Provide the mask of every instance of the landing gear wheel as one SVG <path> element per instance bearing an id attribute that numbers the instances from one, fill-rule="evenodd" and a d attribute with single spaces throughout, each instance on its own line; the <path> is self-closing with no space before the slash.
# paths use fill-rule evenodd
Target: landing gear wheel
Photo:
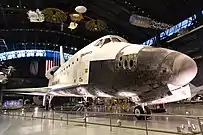
<path id="1" fill-rule="evenodd" d="M 139 105 L 135 107 L 134 110 L 135 117 L 139 120 L 143 120 L 144 118 L 144 116 L 140 116 L 140 114 L 144 114 L 144 110 L 143 110 L 142 106 Z"/>
<path id="2" fill-rule="evenodd" d="M 145 106 L 144 107 L 145 110 L 143 110 L 142 106 L 139 105 L 135 107 L 134 110 L 135 117 L 139 120 L 145 120 L 145 118 L 146 117 L 147 120 L 148 118 L 149 120 L 150 116 L 141 116 L 140 114 L 151 114 L 151 109 L 150 111 L 149 107 Z"/>

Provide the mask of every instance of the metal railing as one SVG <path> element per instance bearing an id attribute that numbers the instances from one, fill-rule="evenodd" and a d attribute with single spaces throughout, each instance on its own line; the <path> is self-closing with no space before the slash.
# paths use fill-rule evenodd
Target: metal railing
<path id="1" fill-rule="evenodd" d="M 86 127 L 91 124 L 97 125 L 108 126 L 110 131 L 113 131 L 114 128 L 132 129 L 137 130 L 143 131 L 147 135 L 151 132 L 163 133 L 170 134 L 180 134 L 184 135 L 185 134 L 189 134 L 193 135 L 195 134 L 199 134 L 203 135 L 203 122 L 200 122 L 203 120 L 203 116 L 181 115 L 169 115 L 155 114 L 147 115 L 143 114 L 139 114 L 139 116 L 143 116 L 144 120 L 138 121 L 136 120 L 135 115 L 136 114 L 116 113 L 92 112 L 83 111 L 85 112 L 72 111 L 53 111 L 49 112 L 42 110 L 38 111 L 38 107 L 31 111 L 27 111 L 27 110 L 23 108 L 22 110 L 9 110 L 11 111 L 6 110 L 2 110 L 0 114 L 1 115 L 6 115 L 12 117 L 21 117 L 35 119 L 41 119 L 41 120 L 45 119 L 55 121 L 63 121 L 67 123 L 69 126 L 69 122 L 80 123 L 81 123 Z M 162 120 L 166 121 L 166 126 L 167 124 L 167 118 L 170 122 L 171 121 L 172 126 L 170 130 L 159 127 L 165 125 L 162 123 L 157 127 L 153 127 L 153 123 L 154 121 L 154 125 L 157 121 L 162 121 Z M 147 121 L 147 119 L 150 115 L 151 119 Z M 130 125 L 135 122 L 139 124 L 136 124 Z M 181 121 L 178 124 L 177 121 Z M 138 125 L 141 123 L 142 126 Z"/>

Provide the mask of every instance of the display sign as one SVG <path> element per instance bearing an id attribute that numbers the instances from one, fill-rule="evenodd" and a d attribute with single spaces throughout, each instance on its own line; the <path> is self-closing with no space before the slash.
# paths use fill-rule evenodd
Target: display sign
<path id="1" fill-rule="evenodd" d="M 54 58 L 59 59 L 60 57 L 60 52 L 56 51 L 48 50 L 20 50 L 16 51 L 12 51 L 8 52 L 0 53 L 0 61 L 4 61 L 14 59 L 20 58 L 31 57 L 39 57 Z M 72 55 L 65 53 L 64 52 L 64 56 L 65 60 L 68 60 Z"/>
<path id="2" fill-rule="evenodd" d="M 19 100 L 12 100 L 8 101 L 5 101 L 3 105 L 3 107 L 7 107 L 5 108 L 12 107 L 18 107 L 23 106 L 23 102 L 22 102 Z"/>

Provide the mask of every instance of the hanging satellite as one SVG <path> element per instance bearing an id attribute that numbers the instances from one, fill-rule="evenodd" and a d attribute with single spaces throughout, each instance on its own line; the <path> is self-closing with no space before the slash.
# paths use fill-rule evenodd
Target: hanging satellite
<path id="1" fill-rule="evenodd" d="M 83 14 L 78 13 L 80 14 L 76 13 L 72 13 L 74 14 L 70 14 L 70 17 L 71 21 L 77 22 L 82 20 L 83 19 L 84 19 L 82 15 Z"/>
<path id="2" fill-rule="evenodd" d="M 46 21 L 50 22 L 51 23 L 61 23 L 66 21 L 67 20 L 67 16 L 66 13 L 59 9 L 55 8 L 47 8 L 43 10 L 42 13 L 44 14 L 45 20 Z"/>
<path id="3" fill-rule="evenodd" d="M 78 24 L 75 22 L 71 22 L 68 28 L 72 30 L 77 28 Z"/>
<path id="4" fill-rule="evenodd" d="M 103 21 L 98 19 L 94 20 L 96 19 L 91 19 L 90 21 L 86 22 L 85 26 L 87 30 L 92 31 L 103 31 L 103 30 L 107 29 L 107 24 Z"/>
<path id="5" fill-rule="evenodd" d="M 30 9 L 27 13 L 28 15 L 28 19 L 31 21 L 29 22 L 43 22 L 44 20 L 44 16 L 40 10 L 38 9 L 36 9 L 36 12 L 31 10 Z"/>
<path id="6" fill-rule="evenodd" d="M 84 6 L 77 6 L 75 9 L 75 11 L 81 14 L 85 13 L 87 10 L 88 9 Z"/>
<path id="7" fill-rule="evenodd" d="M 140 27 L 146 28 L 150 28 L 164 30 L 170 28 L 171 26 L 165 23 L 158 22 L 153 20 L 150 18 L 135 14 L 132 14 L 130 17 L 129 22 L 133 25 Z"/>
<path id="8" fill-rule="evenodd" d="M 0 65 L 0 84 L 4 84 L 8 83 L 8 79 L 12 74 L 15 70 L 13 66 L 7 66 L 3 64 L 5 63 L 1 62 Z"/>

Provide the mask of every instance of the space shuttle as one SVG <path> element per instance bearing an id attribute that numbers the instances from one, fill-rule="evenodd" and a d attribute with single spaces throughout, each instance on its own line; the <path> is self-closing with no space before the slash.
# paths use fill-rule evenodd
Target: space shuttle
<path id="1" fill-rule="evenodd" d="M 114 35 L 107 35 L 96 40 L 74 54 L 66 63 L 63 56 L 63 48 L 60 46 L 60 66 L 55 66 L 48 70 L 45 75 L 49 81 L 48 87 L 38 88 L 17 89 L 16 91 L 22 92 L 32 92 L 28 94 L 39 94 L 40 91 L 42 95 L 80 97 L 110 97 L 130 98 L 137 103 L 165 103 L 177 101 L 191 97 L 193 92 L 190 88 L 189 83 L 193 80 L 197 73 L 197 66 L 194 60 L 185 54 L 172 50 L 164 48 L 158 48 L 144 45 L 132 44 L 128 42 L 122 37 Z"/>

